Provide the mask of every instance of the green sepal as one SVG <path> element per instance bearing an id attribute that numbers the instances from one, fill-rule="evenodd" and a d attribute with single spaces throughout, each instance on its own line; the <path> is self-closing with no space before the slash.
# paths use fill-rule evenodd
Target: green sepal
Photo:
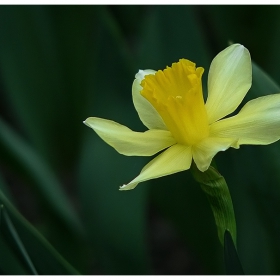
<path id="1" fill-rule="evenodd" d="M 226 182 L 223 176 L 211 165 L 206 172 L 201 172 L 193 162 L 191 169 L 193 175 L 195 179 L 200 185 L 202 189 L 207 196 L 209 202 L 214 216 L 218 232 L 218 236 L 220 241 L 223 246 L 224 244 L 224 234 L 226 230 L 229 231 L 233 239 L 234 243 L 236 247 L 236 226 L 234 210 L 230 193 Z"/>

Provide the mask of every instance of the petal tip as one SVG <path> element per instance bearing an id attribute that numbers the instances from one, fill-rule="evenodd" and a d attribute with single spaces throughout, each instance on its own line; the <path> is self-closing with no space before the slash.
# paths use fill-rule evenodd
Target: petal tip
<path id="1" fill-rule="evenodd" d="M 232 44 L 228 47 L 236 47 L 241 48 L 245 48 L 244 45 L 243 45 L 239 43 L 235 43 L 233 44 Z"/>
<path id="2" fill-rule="evenodd" d="M 203 166 L 199 165 L 201 166 L 197 166 L 200 171 L 203 172 L 207 171 L 210 165 L 201 165 Z"/>
<path id="3" fill-rule="evenodd" d="M 244 52 L 249 53 L 248 49 L 243 45 L 239 43 L 235 43 L 237 44 L 233 44 L 231 45 L 227 48 L 226 49 L 234 51 L 236 53 L 241 53 L 241 56 Z"/>
<path id="4" fill-rule="evenodd" d="M 138 80 L 142 81 L 146 75 L 155 74 L 156 71 L 151 69 L 141 70 L 140 68 L 139 71 L 136 73 L 135 78 Z"/>
<path id="5" fill-rule="evenodd" d="M 125 191 L 133 189 L 127 186 L 129 185 L 124 185 L 126 184 L 123 185 L 119 187 L 119 191 Z"/>
<path id="6" fill-rule="evenodd" d="M 90 127 L 89 122 L 88 124 L 88 120 L 87 118 L 84 122 L 83 120 L 83 124 L 84 124 L 89 127 Z"/>
<path id="7" fill-rule="evenodd" d="M 84 124 L 90 127 L 92 127 L 96 122 L 97 121 L 103 120 L 102 119 L 95 117 L 89 117 L 84 121 L 83 122 Z"/>

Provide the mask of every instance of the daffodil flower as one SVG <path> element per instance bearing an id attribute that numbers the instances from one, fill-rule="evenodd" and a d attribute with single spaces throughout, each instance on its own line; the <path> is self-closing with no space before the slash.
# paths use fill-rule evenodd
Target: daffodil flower
<path id="1" fill-rule="evenodd" d="M 151 156 L 163 151 L 147 164 L 136 178 L 119 188 L 123 191 L 135 188 L 138 183 L 189 169 L 193 160 L 199 170 L 203 172 L 208 169 L 214 156 L 220 151 L 224 151 L 231 147 L 236 148 L 243 144 L 253 144 L 264 145 L 272 143 L 280 139 L 280 94 L 269 95 L 249 101 L 235 116 L 224 118 L 235 111 L 242 101 L 251 86 L 252 80 L 252 66 L 249 51 L 243 46 L 239 44 L 234 44 L 221 51 L 213 60 L 210 66 L 208 78 L 208 96 L 205 103 L 203 98 L 201 78 L 204 70 L 201 66 L 196 68 L 196 64 L 188 60 L 182 59 L 163 70 L 156 71 L 152 70 L 140 70 L 136 75 L 132 87 L 132 96 L 134 105 L 140 119 L 149 130 L 142 132 L 135 132 L 124 126 L 113 121 L 94 117 L 88 118 L 84 123 L 93 129 L 103 140 L 114 148 L 120 153 L 127 156 Z"/>

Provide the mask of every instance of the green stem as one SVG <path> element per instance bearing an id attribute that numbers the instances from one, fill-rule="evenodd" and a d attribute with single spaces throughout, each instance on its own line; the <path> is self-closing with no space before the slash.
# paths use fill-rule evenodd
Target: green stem
<path id="1" fill-rule="evenodd" d="M 225 231 L 229 231 L 232 237 L 233 241 L 236 247 L 236 227 L 235 216 L 232 202 L 229 190 L 226 182 L 223 176 L 211 165 L 206 172 L 201 172 L 193 162 L 191 167 L 191 171 L 195 179 L 200 185 L 202 189 L 207 196 L 209 202 L 214 215 L 215 221 L 217 227 L 219 239 L 222 245 L 224 245 L 224 237 Z"/>

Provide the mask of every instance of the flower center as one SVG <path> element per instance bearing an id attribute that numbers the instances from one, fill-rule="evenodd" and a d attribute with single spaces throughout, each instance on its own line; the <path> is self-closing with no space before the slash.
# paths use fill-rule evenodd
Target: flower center
<path id="1" fill-rule="evenodd" d="M 201 77 L 203 73 L 204 69 L 200 67 L 196 68 L 194 63 L 185 59 L 180 59 L 178 63 L 173 63 L 172 67 L 168 67 L 164 70 L 159 70 L 154 74 L 146 75 L 140 84 L 143 88 L 141 93 L 154 107 L 161 116 L 169 130 L 178 143 L 192 145 L 198 142 L 208 136 L 209 132 L 208 120 L 203 98 L 202 89 Z"/>

